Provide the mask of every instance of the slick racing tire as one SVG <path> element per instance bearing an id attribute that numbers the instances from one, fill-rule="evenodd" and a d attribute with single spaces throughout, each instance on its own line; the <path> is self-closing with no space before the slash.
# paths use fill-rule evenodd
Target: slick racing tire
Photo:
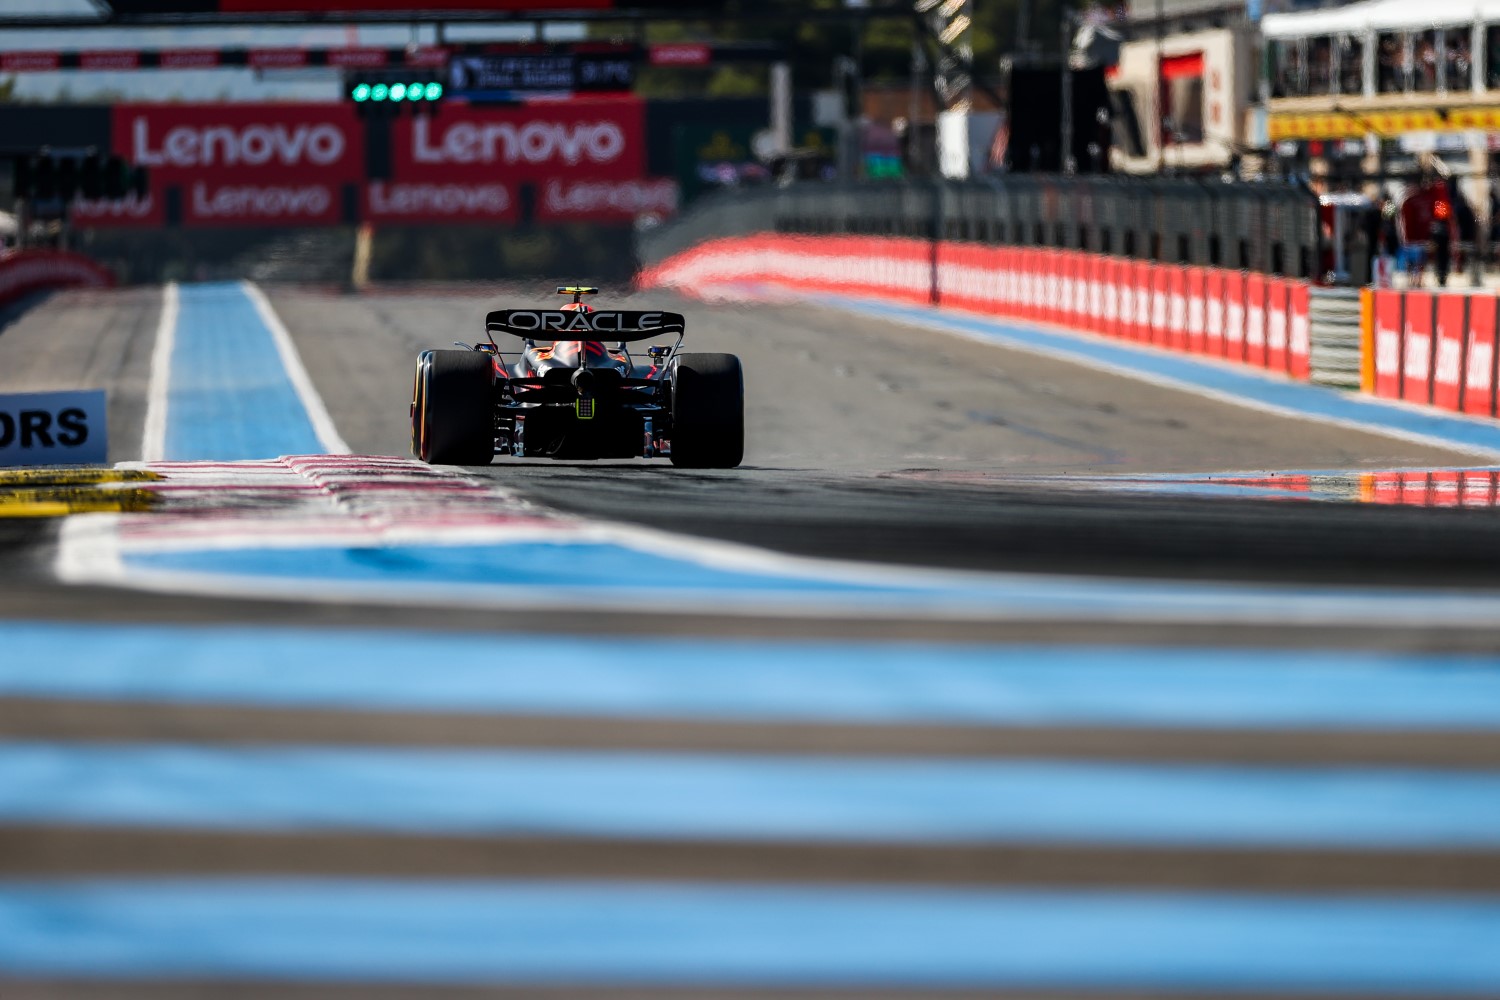
<path id="1" fill-rule="evenodd" d="M 742 462 L 744 448 L 743 381 L 741 362 L 735 355 L 715 353 L 687 353 L 679 356 L 672 373 L 672 429 L 670 459 L 675 466 L 690 468 L 735 468 Z"/>
<path id="2" fill-rule="evenodd" d="M 493 362 L 488 355 L 475 352 L 448 350 L 429 351 L 430 361 L 418 368 L 414 440 L 416 456 L 431 464 L 450 465 L 488 465 L 494 454 Z"/>

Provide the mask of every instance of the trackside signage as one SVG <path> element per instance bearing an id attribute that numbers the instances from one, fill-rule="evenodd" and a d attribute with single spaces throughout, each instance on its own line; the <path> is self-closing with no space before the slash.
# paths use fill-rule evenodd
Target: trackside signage
<path id="1" fill-rule="evenodd" d="M 565 180 L 639 180 L 645 175 L 644 106 L 638 99 L 544 102 L 509 108 L 447 107 L 439 117 L 409 116 L 392 122 L 393 162 L 399 180 L 440 180 L 452 182 L 492 182 L 501 177 L 512 182 L 538 182 L 553 178 Z"/>
<path id="2" fill-rule="evenodd" d="M 98 226 L 158 226 L 173 220 L 190 227 L 331 225 L 342 220 L 342 186 L 361 180 L 364 173 L 364 127 L 348 106 L 297 104 L 220 104 L 216 105 L 121 105 L 113 110 L 112 143 L 115 153 L 149 169 L 152 189 L 147 198 L 119 203 L 81 204 L 77 211 L 79 221 Z M 165 191 L 174 187 L 181 218 L 167 220 Z"/>
<path id="3" fill-rule="evenodd" d="M 0 394 L 0 466 L 103 464 L 107 454 L 106 393 L 102 390 L 14 394 Z"/>
<path id="4" fill-rule="evenodd" d="M 360 219 L 377 223 L 512 222 L 525 217 L 546 221 L 630 221 L 642 215 L 669 215 L 677 210 L 676 182 L 646 178 L 645 103 L 635 97 L 597 98 L 500 107 L 446 106 L 438 116 L 404 116 L 393 120 L 372 150 L 366 125 L 347 104 L 117 105 L 111 112 L 111 150 L 150 171 L 151 191 L 117 201 L 77 202 L 73 216 L 80 225 L 99 227 L 293 227 L 335 225 Z"/>

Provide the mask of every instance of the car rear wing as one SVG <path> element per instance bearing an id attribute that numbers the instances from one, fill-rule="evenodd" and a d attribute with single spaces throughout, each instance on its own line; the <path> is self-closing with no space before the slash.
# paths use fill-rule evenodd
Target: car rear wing
<path id="1" fill-rule="evenodd" d="M 507 309 L 488 312 L 486 319 L 486 331 L 491 337 L 498 332 L 530 340 L 589 340 L 631 342 L 670 336 L 681 337 L 685 330 L 685 319 L 681 314 L 661 311 L 639 311 L 597 310 L 592 312 L 526 309 Z"/>

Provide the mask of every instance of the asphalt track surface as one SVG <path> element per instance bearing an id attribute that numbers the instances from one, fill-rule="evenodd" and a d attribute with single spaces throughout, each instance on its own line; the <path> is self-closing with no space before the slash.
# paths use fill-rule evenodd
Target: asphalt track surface
<path id="1" fill-rule="evenodd" d="M 1500 521 L 1493 512 L 1098 492 L 1094 477 L 1263 470 L 1367 470 L 1484 465 L 1475 455 L 1253 410 L 995 346 L 808 305 L 703 304 L 654 293 L 620 303 L 681 309 L 690 317 L 688 349 L 739 353 L 747 368 L 747 458 L 740 471 L 688 473 L 661 463 L 553 463 L 502 459 L 472 474 L 548 509 L 820 558 L 954 570 L 1077 572 L 1110 578 L 1397 586 L 1468 595 L 1497 592 Z M 642 833 L 406 830 L 367 825 L 75 822 L 42 811 L 31 821 L 0 820 L 0 879 L 267 879 L 522 880 L 994 891 L 1261 894 L 1271 899 L 1464 900 L 1487 906 L 1500 891 L 1500 851 L 1492 840 L 1389 843 L 1358 835 L 1335 843 L 1136 840 L 1111 834 L 949 842 L 812 835 L 655 837 Z M 1500 769 L 1500 726 L 1393 714 L 1357 724 L 1285 719 L 1238 725 L 1144 724 L 1106 717 L 1014 725 L 929 719 L 695 718 L 657 709 L 603 718 L 574 707 L 549 712 L 370 704 L 357 711 L 309 703 L 133 698 L 10 688 L 0 699 L 0 735 L 9 743 L 61 748 L 57 775 L 89 773 L 68 752 L 191 747 L 193 768 L 221 767 L 231 785 L 247 751 L 395 748 L 423 752 L 525 753 L 713 755 L 828 762 L 967 759 L 1007 767 L 1061 760 L 1072 765 L 1261 768 L 1279 776 L 1374 768 L 1396 787 L 1402 774 L 1485 777 Z M 877 617 L 684 612 L 666 604 L 646 614 L 575 607 L 508 612 L 468 607 L 182 595 L 59 584 L 50 576 L 57 521 L 0 520 L 0 617 L 20 624 L 144 628 L 146 645 L 184 628 L 351 629 L 377 638 L 419 628 L 484 643 L 523 633 L 608 642 L 665 635 L 681 641 L 909 644 L 912 659 L 943 662 L 933 643 L 1030 644 L 1031 650 L 1180 650 L 1225 673 L 1224 649 L 1266 657 L 1491 655 L 1500 650 L 1500 623 L 1169 623 L 1088 617 L 943 620 L 901 608 Z M 899 988 L 822 979 L 640 983 L 630 975 L 490 986 L 387 975 L 366 983 L 327 973 L 244 982 L 182 968 L 165 978 L 36 972 L 0 979 L 0 997 L 392 996 L 701 997 L 1030 997 L 1494 995 L 1493 980 L 1405 981 L 1394 959 L 1386 981 L 1272 975 L 1227 989 L 1211 976 L 1154 984 L 1106 963 L 1074 983 L 1038 980 L 981 988 L 941 976 Z M 287 287 L 266 289 L 337 429 L 355 455 L 404 455 L 412 364 L 417 350 L 478 338 L 483 313 L 508 299 L 467 289 L 357 296 Z M 102 386 L 110 390 L 111 460 L 139 459 L 161 292 L 60 293 L 0 323 L 0 392 Z M 1457 659 L 1432 669 L 1494 671 L 1494 662 Z M 215 646 L 200 655 L 220 667 L 240 654 Z M 306 773 L 335 765 L 315 755 Z"/>

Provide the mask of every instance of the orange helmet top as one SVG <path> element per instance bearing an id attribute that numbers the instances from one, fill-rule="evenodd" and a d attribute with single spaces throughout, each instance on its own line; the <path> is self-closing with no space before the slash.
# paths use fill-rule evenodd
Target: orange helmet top
<path id="1" fill-rule="evenodd" d="M 595 308 L 583 302 L 573 302 L 560 307 L 560 311 L 578 311 L 586 313 L 592 313 Z"/>

